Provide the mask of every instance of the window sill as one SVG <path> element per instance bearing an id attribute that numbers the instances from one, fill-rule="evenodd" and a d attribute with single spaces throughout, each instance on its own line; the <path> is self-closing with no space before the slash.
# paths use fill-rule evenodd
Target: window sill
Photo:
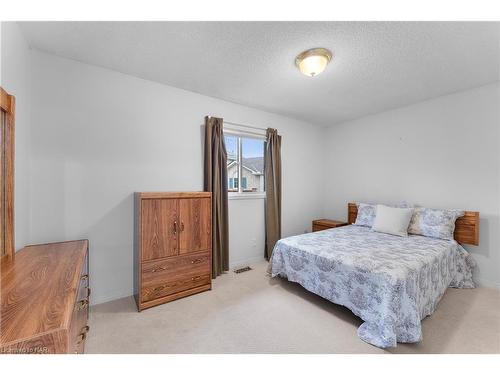
<path id="1" fill-rule="evenodd" d="M 254 199 L 265 199 L 267 194 L 263 193 L 228 193 L 228 200 L 235 200 Z"/>

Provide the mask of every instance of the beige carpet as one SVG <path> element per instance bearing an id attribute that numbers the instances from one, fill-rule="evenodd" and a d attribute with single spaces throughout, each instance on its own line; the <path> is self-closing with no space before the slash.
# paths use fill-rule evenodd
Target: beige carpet
<path id="1" fill-rule="evenodd" d="M 500 353 L 500 291 L 483 287 L 472 290 L 448 289 L 434 314 L 423 321 L 423 342 L 416 344 L 399 344 L 397 348 L 385 351 L 365 343 L 357 337 L 356 330 L 362 322 L 347 309 L 329 302 L 307 291 L 298 285 L 279 279 L 271 279 L 265 275 L 266 263 L 253 264 L 254 270 L 237 275 L 231 272 L 216 279 L 212 290 L 137 313 L 133 297 L 118 300 L 92 307 L 90 318 L 90 331 L 86 347 L 86 353 Z"/>

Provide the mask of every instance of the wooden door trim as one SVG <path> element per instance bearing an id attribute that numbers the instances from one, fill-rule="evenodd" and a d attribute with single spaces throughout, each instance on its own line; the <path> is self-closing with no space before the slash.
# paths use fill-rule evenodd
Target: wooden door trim
<path id="1" fill-rule="evenodd" d="M 3 202 L 2 207 L 5 207 L 5 231 L 4 235 L 5 253 L 5 257 L 13 258 L 15 253 L 14 213 L 14 170 L 15 166 L 14 162 L 15 156 L 15 98 L 13 95 L 9 95 L 4 89 L 0 87 L 0 109 L 5 112 L 6 121 L 5 138 L 5 162 L 6 166 L 5 175 L 5 202 Z"/>
<path id="2" fill-rule="evenodd" d="M 15 97 L 11 95 L 9 95 L 1 86 L 0 88 L 0 108 L 4 111 L 9 114 L 14 114 L 15 110 Z"/>

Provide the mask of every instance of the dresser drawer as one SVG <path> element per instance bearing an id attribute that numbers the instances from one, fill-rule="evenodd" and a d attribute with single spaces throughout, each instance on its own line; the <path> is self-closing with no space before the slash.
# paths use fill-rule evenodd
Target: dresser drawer
<path id="1" fill-rule="evenodd" d="M 331 229 L 331 227 L 324 226 L 315 224 L 313 226 L 313 232 L 320 231 L 328 229 Z"/>
<path id="2" fill-rule="evenodd" d="M 206 271 L 195 273 L 195 272 L 184 275 L 178 276 L 169 280 L 160 280 L 156 283 L 150 283 L 149 286 L 143 286 L 142 291 L 142 302 L 145 302 L 194 288 L 205 285 L 210 284 L 211 280 L 211 274 Z"/>
<path id="3" fill-rule="evenodd" d="M 314 220 L 312 223 L 312 228 L 313 232 L 336 228 L 348 225 L 348 223 L 343 221 L 336 220 L 322 219 L 317 219 L 319 220 Z"/>
<path id="4" fill-rule="evenodd" d="M 84 265 L 80 277 L 79 287 L 77 292 L 77 296 L 73 312 L 71 324 L 69 332 L 69 337 L 70 353 L 79 354 L 84 353 L 84 346 L 89 328 L 87 324 L 88 320 L 90 300 L 90 293 L 88 267 L 88 253 L 85 258 Z"/>
<path id="5" fill-rule="evenodd" d="M 88 299 L 90 296 L 90 292 L 88 266 L 88 255 L 87 255 L 84 262 L 85 266 L 84 266 L 80 275 L 79 288 L 78 287 L 77 297 L 77 301 L 84 299 Z"/>
<path id="6" fill-rule="evenodd" d="M 70 329 L 69 334 L 69 341 L 70 349 L 69 353 L 74 354 L 80 354 L 84 353 L 84 348 L 87 335 L 89 331 L 89 327 L 87 324 L 88 309 L 88 305 L 80 306 L 81 305 L 76 305 L 74 310 Z"/>
<path id="7" fill-rule="evenodd" d="M 148 262 L 142 264 L 142 287 L 149 287 L 163 282 L 167 282 L 177 280 L 180 276 L 189 274 L 194 275 L 209 273 L 211 272 L 211 258 L 209 252 L 203 252 L 193 255 L 180 256 L 173 258 L 169 258 L 162 260 Z"/>

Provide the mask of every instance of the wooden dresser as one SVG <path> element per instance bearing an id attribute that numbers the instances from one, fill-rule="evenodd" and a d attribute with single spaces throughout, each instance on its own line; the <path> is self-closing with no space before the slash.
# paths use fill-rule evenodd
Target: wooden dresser
<path id="1" fill-rule="evenodd" d="M 160 304 L 193 294 L 211 289 L 211 192 L 147 193 L 135 193 L 135 230 L 134 293 L 139 311 Z"/>
<path id="2" fill-rule="evenodd" d="M 29 246 L 24 248 L 16 253 L 14 260 L 2 261 L 1 268 L 1 290 L 0 301 L 1 305 L 0 328 L 0 353 L 22 354 L 35 353 L 83 353 L 86 336 L 89 329 L 87 324 L 90 292 L 88 270 L 88 240 L 75 241 Z"/>
<path id="3" fill-rule="evenodd" d="M 349 224 L 347 222 L 335 220 L 325 219 L 317 219 L 312 222 L 312 230 L 313 232 L 328 229 L 344 226 Z"/>

